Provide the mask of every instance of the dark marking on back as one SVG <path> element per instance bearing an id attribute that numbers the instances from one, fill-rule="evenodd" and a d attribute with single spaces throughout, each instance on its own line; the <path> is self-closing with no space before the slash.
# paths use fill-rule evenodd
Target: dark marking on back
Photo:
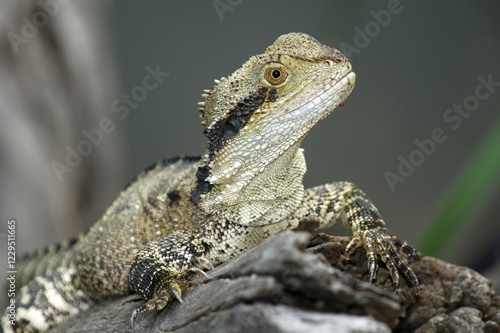
<path id="1" fill-rule="evenodd" d="M 210 167 L 206 164 L 202 164 L 204 165 L 200 165 L 196 173 L 196 186 L 191 193 L 191 200 L 197 205 L 201 199 L 201 195 L 208 192 L 212 189 L 213 185 L 206 180 L 210 174 Z"/>
<path id="2" fill-rule="evenodd" d="M 178 205 L 178 201 L 181 199 L 180 192 L 177 190 L 173 190 L 167 193 L 168 202 L 169 206 Z"/>

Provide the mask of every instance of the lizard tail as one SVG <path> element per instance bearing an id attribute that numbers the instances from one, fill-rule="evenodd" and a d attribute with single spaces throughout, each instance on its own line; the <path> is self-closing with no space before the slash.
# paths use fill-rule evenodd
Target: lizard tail
<path id="1" fill-rule="evenodd" d="M 62 266 L 61 264 L 72 256 L 73 251 L 70 251 L 74 246 L 83 236 L 78 238 L 68 239 L 62 242 L 48 246 L 35 252 L 26 254 L 17 259 L 16 266 L 17 266 L 16 287 L 18 289 L 28 284 L 35 277 L 49 275 L 58 267 Z"/>
<path id="2" fill-rule="evenodd" d="M 63 266 L 55 269 L 50 275 L 38 276 L 20 289 L 16 298 L 15 303 L 9 304 L 1 320 L 1 325 L 4 332 L 20 332 L 33 333 L 45 331 L 82 311 L 87 309 L 95 302 L 89 295 L 79 288 L 80 284 L 79 280 L 75 267 L 72 265 L 68 267 Z"/>

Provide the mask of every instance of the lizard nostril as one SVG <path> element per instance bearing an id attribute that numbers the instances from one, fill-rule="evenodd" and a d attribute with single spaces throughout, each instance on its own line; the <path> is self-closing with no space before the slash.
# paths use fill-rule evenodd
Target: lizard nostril
<path id="1" fill-rule="evenodd" d="M 338 51 L 336 51 L 335 56 L 334 54 L 333 60 L 338 63 L 342 62 L 346 62 L 347 60 L 347 59 L 343 54 Z"/>

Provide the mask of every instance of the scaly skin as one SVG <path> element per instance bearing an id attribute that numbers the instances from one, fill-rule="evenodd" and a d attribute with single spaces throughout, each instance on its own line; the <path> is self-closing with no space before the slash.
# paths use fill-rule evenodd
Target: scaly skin
<path id="1" fill-rule="evenodd" d="M 363 192 L 350 183 L 342 182 L 323 185 L 305 190 L 302 183 L 306 168 L 301 142 L 314 125 L 331 113 L 336 106 L 345 100 L 354 87 L 355 76 L 347 59 L 338 51 L 322 44 L 306 34 L 292 33 L 280 37 L 262 54 L 252 57 L 229 77 L 218 80 L 212 89 L 204 92 L 205 101 L 200 103 L 208 143 L 206 153 L 201 159 L 190 157 L 164 161 L 140 174 L 121 194 L 86 236 L 62 254 L 53 255 L 53 264 L 34 269 L 26 269 L 26 274 L 39 276 L 21 289 L 17 307 L 17 331 L 34 332 L 46 330 L 103 298 L 135 292 L 147 301 L 133 313 L 132 323 L 140 314 L 163 309 L 172 297 L 182 300 L 181 294 L 190 284 L 194 275 L 230 259 L 255 246 L 271 235 L 285 229 L 294 229 L 300 221 L 313 216 L 320 221 L 320 228 L 327 228 L 339 219 L 354 236 L 346 251 L 347 256 L 360 246 L 366 250 L 372 277 L 376 275 L 378 256 L 386 264 L 397 288 L 400 271 L 418 289 L 418 280 L 400 254 L 400 250 L 414 255 L 414 249 L 389 234 L 380 214 Z M 3 317 L 3 328 L 12 329 Z M 34 266 L 28 262 L 24 267 Z"/>

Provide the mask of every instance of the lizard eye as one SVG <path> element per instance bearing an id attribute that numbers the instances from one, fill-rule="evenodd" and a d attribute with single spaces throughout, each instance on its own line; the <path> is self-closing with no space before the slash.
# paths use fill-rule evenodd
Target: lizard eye
<path id="1" fill-rule="evenodd" d="M 278 85 L 284 82 L 286 79 L 288 75 L 284 68 L 278 67 L 272 67 L 267 69 L 265 73 L 265 77 L 268 82 L 273 85 Z"/>

